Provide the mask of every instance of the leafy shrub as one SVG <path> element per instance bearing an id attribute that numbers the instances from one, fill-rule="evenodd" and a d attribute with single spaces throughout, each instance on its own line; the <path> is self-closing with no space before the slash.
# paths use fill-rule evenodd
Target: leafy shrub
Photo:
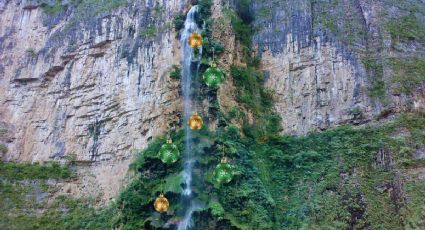
<path id="1" fill-rule="evenodd" d="M 142 28 L 139 34 L 141 37 L 146 39 L 151 40 L 155 38 L 157 34 L 157 28 L 154 26 L 149 26 L 145 28 Z"/>
<path id="2" fill-rule="evenodd" d="M 212 39 L 204 39 L 203 50 L 204 51 L 206 55 L 212 59 L 213 53 L 213 49 L 215 55 L 219 55 L 224 52 L 224 47 L 222 43 L 216 40 Z"/>
<path id="3" fill-rule="evenodd" d="M 40 163 L 28 164 L 23 164 L 12 162 L 0 162 L 0 177 L 8 179 L 18 180 L 31 179 L 50 179 L 48 178 L 57 179 L 63 179 L 68 178 L 72 176 L 70 169 L 66 166 L 62 166 L 56 162 L 48 162 L 43 165 L 38 164 Z"/>
<path id="4" fill-rule="evenodd" d="M 183 29 L 186 17 L 186 15 L 184 14 L 179 14 L 175 16 L 173 20 L 173 24 L 176 31 L 181 31 L 179 30 Z"/>
<path id="5" fill-rule="evenodd" d="M 202 23 L 207 20 L 208 20 L 211 14 L 211 7 L 213 2 L 211 1 L 213 0 L 199 0 L 198 3 L 198 10 L 199 16 L 198 14 L 197 21 L 198 25 L 202 26 Z"/>
<path id="6" fill-rule="evenodd" d="M 170 73 L 170 77 L 173 79 L 180 79 L 181 77 L 181 67 L 177 66 L 178 65 L 173 65 L 172 67 L 172 71 Z"/>
<path id="7" fill-rule="evenodd" d="M 248 24 L 236 15 L 232 13 L 231 17 L 231 21 L 232 27 L 235 33 L 236 39 L 238 39 L 244 46 L 249 47 L 251 46 L 252 40 L 253 28 L 251 24 Z"/>

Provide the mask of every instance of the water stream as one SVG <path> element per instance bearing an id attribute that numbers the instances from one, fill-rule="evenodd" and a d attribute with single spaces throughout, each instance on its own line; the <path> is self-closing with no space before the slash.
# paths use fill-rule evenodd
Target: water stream
<path id="1" fill-rule="evenodd" d="M 195 61 L 193 50 L 189 45 L 188 40 L 191 34 L 195 32 L 200 33 L 200 29 L 196 23 L 195 18 L 199 6 L 193 6 L 188 13 L 180 39 L 182 51 L 182 79 L 181 83 L 183 98 L 183 102 L 184 120 L 183 124 L 185 131 L 185 140 L 184 163 L 183 177 L 185 186 L 182 196 L 182 202 L 184 209 L 184 216 L 178 226 L 178 230 L 188 230 L 191 226 L 191 219 L 193 212 L 197 210 L 200 206 L 193 200 L 192 187 L 192 175 L 193 165 L 195 161 L 192 151 L 193 146 L 191 129 L 188 127 L 187 123 L 189 118 L 196 107 L 192 98 L 193 92 L 192 81 L 192 77 L 197 77 L 200 63 L 200 58 L 202 55 L 202 47 Z"/>

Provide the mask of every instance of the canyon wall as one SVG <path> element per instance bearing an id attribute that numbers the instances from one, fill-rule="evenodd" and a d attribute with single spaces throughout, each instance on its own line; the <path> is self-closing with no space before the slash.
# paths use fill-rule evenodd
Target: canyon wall
<path id="1" fill-rule="evenodd" d="M 96 196 L 100 195 L 102 200 L 106 200 L 116 195 L 127 173 L 129 164 L 135 151 L 144 148 L 152 137 L 166 133 L 174 124 L 179 122 L 181 103 L 178 80 L 170 79 L 169 73 L 173 64 L 179 64 L 180 57 L 179 44 L 171 25 L 172 19 L 176 13 L 187 7 L 186 1 L 135 1 L 130 5 L 115 8 L 111 5 L 82 4 L 77 7 L 65 4 L 56 12 L 36 1 L 26 1 L 14 0 L 0 3 L 0 79 L 0 123 L 2 131 L 2 141 L 9 149 L 3 156 L 3 160 L 10 161 L 42 162 L 52 160 L 62 161 L 69 159 L 76 162 L 79 179 L 67 185 L 64 191 L 78 195 Z"/>
<path id="2" fill-rule="evenodd" d="M 368 122 L 386 113 L 416 110 L 425 107 L 424 96 L 423 77 L 411 85 L 408 93 L 397 90 L 399 82 L 395 78 L 393 60 L 419 59 L 423 60 L 424 45 L 420 30 L 423 31 L 423 1 L 410 1 L 403 3 L 389 0 L 375 1 L 352 0 L 340 1 L 311 1 L 307 0 L 297 1 L 267 1 L 255 0 L 250 13 L 253 17 L 255 27 L 254 44 L 262 61 L 262 68 L 266 76 L 266 85 L 276 92 L 276 109 L 282 117 L 283 132 L 290 134 L 304 134 L 333 127 L 339 124 L 360 124 Z M 414 23 L 418 28 L 404 40 L 395 37 L 406 36 L 404 28 L 413 27 Z M 418 70 L 418 75 L 423 75 L 423 70 Z M 404 20 L 410 23 L 399 22 Z"/>
<path id="3" fill-rule="evenodd" d="M 165 133 L 171 128 L 180 124 L 182 106 L 178 80 L 169 77 L 174 65 L 179 65 L 181 60 L 178 36 L 173 27 L 174 16 L 186 12 L 191 1 L 183 0 L 163 0 L 111 1 L 101 4 L 96 1 L 85 1 L 76 5 L 71 1 L 47 1 L 8 0 L 0 2 L 0 141 L 8 150 L 1 158 L 7 161 L 35 162 L 72 160 L 76 162 L 79 179 L 68 183 L 61 190 L 79 196 L 99 196 L 104 202 L 116 195 L 123 184 L 134 152 L 146 147 L 152 137 Z M 283 134 L 305 134 L 312 131 L 323 130 L 341 124 L 363 124 L 390 113 L 424 108 L 424 92 L 423 81 L 411 87 L 409 92 L 399 92 L 394 82 L 395 68 L 387 60 L 398 59 L 423 59 L 424 47 L 423 40 L 412 35 L 405 40 L 394 40 L 394 31 L 387 28 L 392 19 L 410 15 L 409 9 L 397 7 L 393 0 L 375 1 L 353 0 L 335 1 L 268 1 L 254 0 L 248 8 L 254 29 L 253 50 L 261 59 L 261 68 L 265 76 L 265 85 L 275 92 L 275 107 L 282 120 Z M 212 11 L 214 37 L 224 45 L 225 49 L 218 62 L 227 70 L 233 64 L 242 64 L 242 52 L 225 12 L 234 5 L 235 1 L 214 0 Z M 221 87 L 218 97 L 225 109 L 236 105 L 230 76 L 228 82 Z M 423 17 L 420 1 L 411 0 L 411 6 L 419 4 L 418 18 Z"/>

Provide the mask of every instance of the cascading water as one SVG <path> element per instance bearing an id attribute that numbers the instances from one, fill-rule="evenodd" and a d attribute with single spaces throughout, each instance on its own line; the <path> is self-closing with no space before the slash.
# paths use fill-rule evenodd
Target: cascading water
<path id="1" fill-rule="evenodd" d="M 178 230 L 185 230 L 191 227 L 191 219 L 193 212 L 201 207 L 193 201 L 192 192 L 192 173 L 193 165 L 195 161 L 192 152 L 192 138 L 191 131 L 187 124 L 189 118 L 194 108 L 194 104 L 192 100 L 192 77 L 197 76 L 200 63 L 200 58 L 202 55 L 202 48 L 199 49 L 199 53 L 194 57 L 193 49 L 189 46 L 188 41 L 191 34 L 195 32 L 200 33 L 200 29 L 196 23 L 195 18 L 199 6 L 193 6 L 188 13 L 180 39 L 182 51 L 182 82 L 181 82 L 183 97 L 184 122 L 185 132 L 185 159 L 183 175 L 185 186 L 182 197 L 183 208 L 185 208 L 184 213 L 184 217 L 180 222 L 178 226 Z"/>

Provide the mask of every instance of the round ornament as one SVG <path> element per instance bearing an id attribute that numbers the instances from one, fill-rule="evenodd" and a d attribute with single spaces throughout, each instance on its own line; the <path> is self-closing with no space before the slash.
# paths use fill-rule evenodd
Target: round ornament
<path id="1" fill-rule="evenodd" d="M 154 207 L 157 212 L 162 213 L 167 212 L 169 207 L 169 202 L 167 198 L 161 193 L 159 197 L 157 198 L 156 199 L 154 203 Z"/>
<path id="2" fill-rule="evenodd" d="M 205 83 L 208 87 L 215 88 L 224 81 L 224 75 L 221 69 L 218 68 L 214 66 L 212 66 L 207 69 L 203 75 L 203 79 Z"/>
<path id="3" fill-rule="evenodd" d="M 202 40 L 202 36 L 200 34 L 195 32 L 196 33 L 191 34 L 191 35 L 188 40 L 188 43 L 191 48 L 199 48 L 201 47 L 203 42 Z"/>
<path id="4" fill-rule="evenodd" d="M 213 172 L 213 176 L 215 181 L 220 184 L 222 184 L 229 183 L 233 178 L 234 173 L 233 166 L 230 165 L 227 161 L 223 160 L 222 160 L 220 164 L 217 165 Z"/>
<path id="5" fill-rule="evenodd" d="M 201 129 L 203 125 L 203 121 L 201 117 L 199 116 L 197 112 L 194 112 L 189 119 L 188 122 L 189 127 L 193 130 L 199 130 Z"/>
<path id="6" fill-rule="evenodd" d="M 168 139 L 167 143 L 163 144 L 160 149 L 159 153 L 159 157 L 163 163 L 170 164 L 174 163 L 179 159 L 180 153 L 176 145 L 171 142 L 173 141 L 169 140 Z"/>

